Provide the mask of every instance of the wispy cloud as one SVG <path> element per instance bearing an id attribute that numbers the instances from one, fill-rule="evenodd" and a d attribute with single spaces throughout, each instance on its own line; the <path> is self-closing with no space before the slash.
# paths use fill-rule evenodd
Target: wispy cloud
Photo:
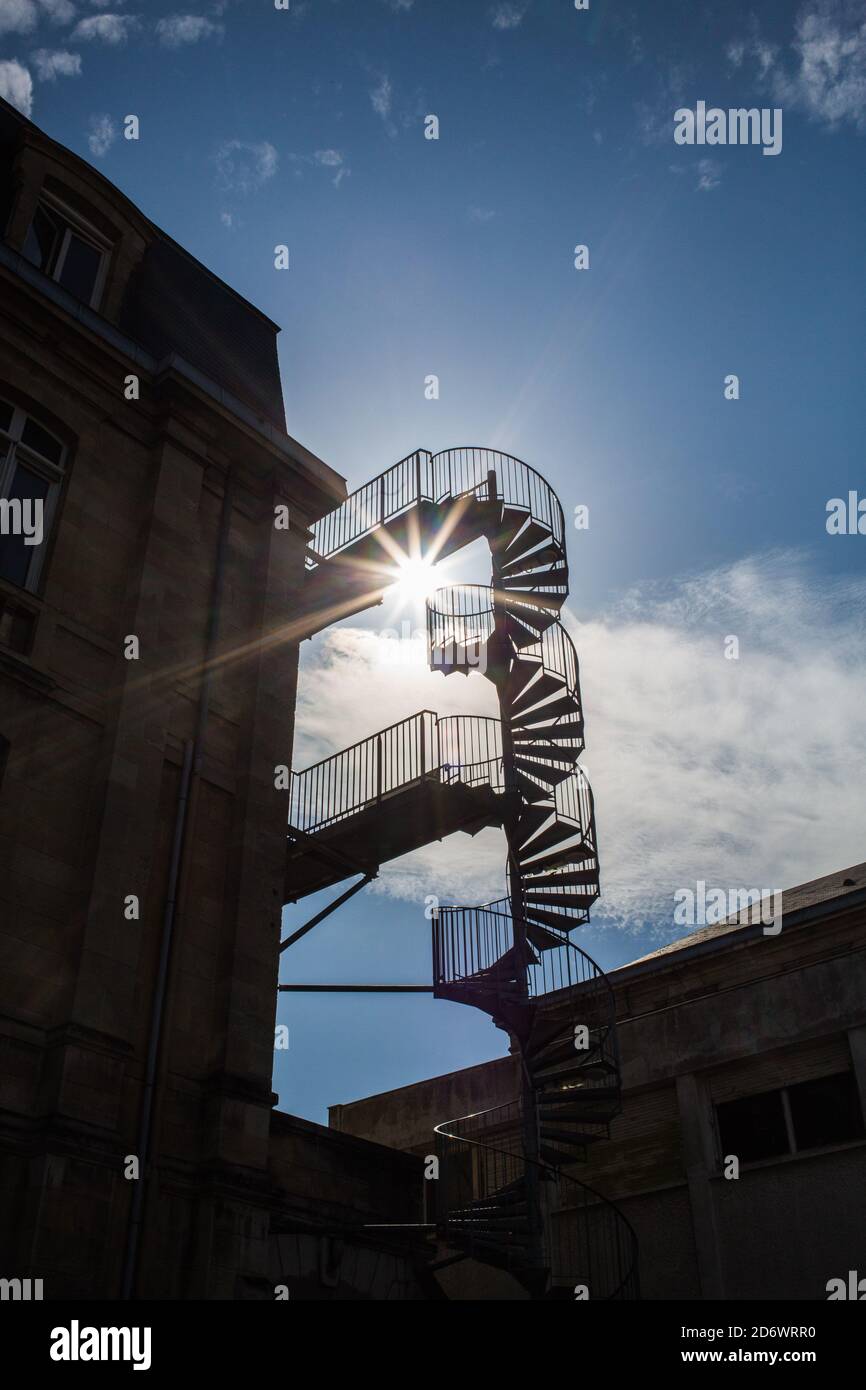
<path id="1" fill-rule="evenodd" d="M 102 42 L 110 46 L 118 46 L 126 43 L 131 33 L 139 27 L 139 19 L 135 16 L 108 14 L 86 17 L 79 21 L 72 33 L 72 40 L 83 42 Z"/>
<path id="2" fill-rule="evenodd" d="M 91 116 L 89 123 L 88 143 L 91 153 L 97 158 L 104 157 L 117 137 L 117 131 L 115 123 L 110 115 L 106 113 Z"/>
<path id="3" fill-rule="evenodd" d="M 0 34 L 9 33 L 18 33 L 25 34 L 31 32 L 35 28 L 38 21 L 38 13 L 34 0 L 0 0 Z"/>
<path id="4" fill-rule="evenodd" d="M 488 208 L 474 205 L 469 207 L 467 215 L 471 222 L 480 223 L 485 223 L 491 220 L 495 217 L 495 210 Z"/>
<path id="5" fill-rule="evenodd" d="M 37 0 L 38 9 L 54 23 L 62 25 L 68 24 L 74 19 L 76 12 L 76 7 L 72 0 Z"/>
<path id="6" fill-rule="evenodd" d="M 195 44 L 203 40 L 221 38 L 224 33 L 224 26 L 220 23 L 215 23 L 202 16 L 187 14 L 177 14 L 160 19 L 156 25 L 156 36 L 162 45 L 169 48 L 179 48 L 183 46 Z"/>
<path id="7" fill-rule="evenodd" d="M 801 11 L 796 22 L 793 48 L 797 56 L 797 66 L 791 71 L 781 65 L 773 68 L 774 89 L 779 100 L 801 108 L 812 118 L 833 127 L 843 123 L 852 123 L 859 130 L 866 130 L 866 17 L 861 3 L 851 3 L 847 0 L 819 0 L 818 4 Z"/>
<path id="8" fill-rule="evenodd" d="M 31 55 L 39 80 L 52 82 L 61 76 L 76 77 L 81 75 L 82 63 L 80 54 L 60 50 L 37 49 Z"/>
<path id="9" fill-rule="evenodd" d="M 279 161 L 278 151 L 270 142 L 265 141 L 257 143 L 233 139 L 224 142 L 219 146 L 213 158 L 216 167 L 218 185 L 225 191 L 241 195 L 247 195 L 257 190 L 275 175 Z"/>
<path id="10" fill-rule="evenodd" d="M 1 60 L 0 65 L 0 95 L 26 117 L 31 116 L 33 103 L 33 86 L 31 74 L 28 69 L 16 60 Z"/>
<path id="11" fill-rule="evenodd" d="M 722 174 L 722 166 L 719 161 L 708 158 L 703 158 L 698 161 L 698 179 L 696 187 L 700 191 L 710 191 L 719 186 Z"/>
<path id="12" fill-rule="evenodd" d="M 341 181 L 351 173 L 345 162 L 343 154 L 335 149 L 329 148 L 315 151 L 313 158 L 315 163 L 320 166 L 334 170 L 333 181 L 335 187 L 339 188 Z"/>
<path id="13" fill-rule="evenodd" d="M 672 890 L 702 878 L 710 883 L 770 887 L 790 885 L 863 859 L 864 818 L 859 771 L 866 761 L 866 581 L 820 578 L 800 554 L 760 555 L 656 589 L 635 590 L 613 611 L 581 626 L 565 615 L 580 656 L 588 735 L 587 763 L 599 822 L 603 893 L 598 916 L 628 928 L 650 917 L 670 919 Z M 382 642 L 370 630 L 346 627 L 323 634 L 306 660 L 299 690 L 297 768 L 424 708 L 451 713 L 496 715 L 493 687 L 478 674 L 459 681 L 426 671 L 421 641 L 415 665 L 382 665 Z M 444 901 L 480 903 L 503 892 L 504 840 L 491 830 L 472 840 L 458 834 L 383 868 L 376 890 L 413 900 L 435 892 Z M 739 660 L 725 660 L 724 641 L 731 633 L 740 639 Z"/>
<path id="14" fill-rule="evenodd" d="M 810 118 L 833 128 L 845 123 L 853 124 L 860 131 L 866 130 L 866 16 L 859 0 L 816 0 L 798 12 L 790 47 L 795 59 L 789 62 L 779 47 L 763 38 L 757 18 L 750 19 L 748 35 L 735 37 L 726 46 L 726 58 L 733 69 L 755 69 L 758 77 L 780 104 L 804 111 Z"/>
<path id="15" fill-rule="evenodd" d="M 369 94 L 373 109 L 388 125 L 392 106 L 392 84 L 387 74 L 382 74 L 375 87 L 371 89 Z"/>
<path id="16" fill-rule="evenodd" d="M 65 24 L 71 22 L 77 12 L 72 0 L 0 0 L 0 34 L 6 33 L 31 34 L 41 19 L 46 18 L 55 24 Z"/>
<path id="17" fill-rule="evenodd" d="M 494 28 L 500 30 L 509 30 L 518 27 L 522 22 L 528 8 L 527 4 L 516 3 L 512 0 L 504 0 L 504 3 L 497 4 L 491 12 L 491 22 Z"/>

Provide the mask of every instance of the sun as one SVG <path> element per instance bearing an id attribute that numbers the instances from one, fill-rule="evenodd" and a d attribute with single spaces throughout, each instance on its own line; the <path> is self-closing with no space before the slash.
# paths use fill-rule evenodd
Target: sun
<path id="1" fill-rule="evenodd" d="M 425 601 L 435 590 L 439 582 L 436 565 L 420 557 L 405 557 L 398 562 L 395 580 L 392 589 L 395 596 L 407 601 L 420 603 Z"/>

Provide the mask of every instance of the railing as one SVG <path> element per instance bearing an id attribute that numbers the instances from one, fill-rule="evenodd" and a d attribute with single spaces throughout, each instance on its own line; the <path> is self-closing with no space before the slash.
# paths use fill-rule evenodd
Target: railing
<path id="1" fill-rule="evenodd" d="M 547 528 L 559 543 L 564 543 L 564 518 L 559 500 L 544 478 L 529 465 L 509 455 L 488 448 L 466 447 L 444 451 L 434 456 L 423 450 L 417 450 L 353 492 L 341 505 L 314 524 L 312 550 L 306 565 L 311 569 L 421 501 L 439 504 L 470 495 L 488 501 L 492 486 L 498 501 L 527 511 L 528 515 Z"/>
<path id="2" fill-rule="evenodd" d="M 564 826 L 573 828 L 571 836 L 563 835 L 561 842 L 561 854 L 571 853 L 575 864 L 588 864 L 596 858 L 597 851 L 593 794 L 585 772 L 576 764 L 570 774 L 551 791 L 550 798 L 555 819 Z M 521 847 L 520 856 L 521 871 L 524 875 L 533 873 L 533 856 L 536 852 L 542 859 L 554 852 L 553 846 L 535 851 L 531 840 Z M 531 745 L 520 745 L 527 755 L 539 757 Z M 561 871 L 560 867 L 549 872 Z"/>
<path id="3" fill-rule="evenodd" d="M 495 474 L 497 498 L 507 505 L 526 510 L 533 519 L 544 525 L 558 543 L 564 544 L 564 518 L 559 500 L 547 481 L 531 466 L 512 456 L 490 448 L 470 446 L 444 451 L 432 457 L 435 500 L 439 501 L 475 492 L 480 494 L 490 473 Z"/>
<path id="4" fill-rule="evenodd" d="M 630 1223 L 612 1203 L 576 1178 L 524 1157 L 521 1103 L 514 1102 L 449 1121 L 435 1127 L 439 1180 L 436 1185 L 438 1218 L 446 1244 L 450 1233 L 469 1254 L 487 1260 L 495 1249 L 501 1264 L 520 1270 L 526 1257 L 529 1226 L 524 1181 L 529 1164 L 538 1172 L 541 1212 L 552 1288 L 575 1295 L 579 1286 L 585 1287 L 590 1301 L 632 1300 L 638 1297 L 638 1242 Z"/>
<path id="5" fill-rule="evenodd" d="M 454 985 L 489 989 L 505 998 L 514 997 L 507 981 L 499 981 L 491 972 L 515 943 L 509 899 L 504 898 L 481 907 L 440 905 L 432 921 L 433 968 L 434 991 Z M 609 1036 L 611 1049 L 615 1046 L 615 999 L 607 978 L 592 959 L 564 935 L 559 946 L 536 952 L 537 962 L 527 966 L 528 999 L 537 1000 L 566 991 L 574 991 L 572 998 L 580 1016 L 578 1021 Z M 605 1060 L 616 1061 L 615 1051 L 605 1052 Z"/>
<path id="6" fill-rule="evenodd" d="M 450 647 L 457 650 L 470 647 L 478 649 L 487 641 L 494 629 L 494 616 L 491 586 L 457 584 L 436 590 L 426 604 L 428 643 L 431 665 L 437 665 L 437 651 Z"/>
<path id="7" fill-rule="evenodd" d="M 440 718 L 430 711 L 423 711 L 341 751 L 304 770 L 292 773 L 289 824 L 310 834 L 357 813 L 420 780 L 430 778 L 446 785 L 488 786 L 498 792 L 504 791 L 500 721 L 482 716 L 452 716 Z"/>
<path id="8" fill-rule="evenodd" d="M 434 994 L 439 987 L 471 982 L 490 969 L 503 957 L 513 944 L 512 921 L 507 900 L 480 907 L 440 906 L 432 921 L 433 967 Z M 503 982 L 498 992 L 504 996 L 509 992 Z"/>

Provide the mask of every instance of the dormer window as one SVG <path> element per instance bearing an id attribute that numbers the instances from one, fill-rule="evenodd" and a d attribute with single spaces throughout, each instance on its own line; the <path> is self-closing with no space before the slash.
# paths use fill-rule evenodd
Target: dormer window
<path id="1" fill-rule="evenodd" d="M 96 308 L 102 290 L 110 245 L 96 229 L 52 199 L 43 196 L 38 205 L 23 248 L 24 256 L 83 303 Z"/>

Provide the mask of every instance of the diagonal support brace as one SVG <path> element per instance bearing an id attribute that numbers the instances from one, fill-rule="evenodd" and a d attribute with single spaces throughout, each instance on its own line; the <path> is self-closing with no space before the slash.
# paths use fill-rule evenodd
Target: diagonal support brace
<path id="1" fill-rule="evenodd" d="M 368 873 L 324 908 L 304 925 L 282 941 L 279 948 L 281 952 L 305 935 L 360 890 L 366 886 L 376 875 L 372 873 Z"/>

